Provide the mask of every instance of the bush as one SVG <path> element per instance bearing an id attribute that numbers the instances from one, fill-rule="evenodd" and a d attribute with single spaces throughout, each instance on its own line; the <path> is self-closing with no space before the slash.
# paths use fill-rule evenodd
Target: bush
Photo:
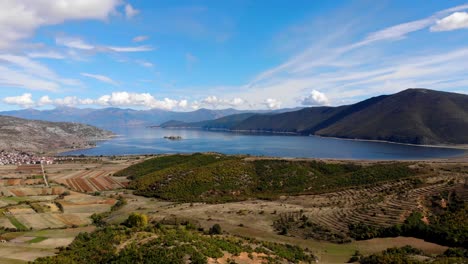
<path id="1" fill-rule="evenodd" d="M 138 213 L 131 213 L 128 218 L 125 222 L 125 225 L 129 227 L 137 227 L 139 228 L 147 226 L 148 223 L 148 219 L 147 215 Z"/>
<path id="2" fill-rule="evenodd" d="M 209 233 L 209 234 L 213 235 L 217 235 L 222 234 L 222 230 L 220 225 L 219 224 L 215 224 L 210 228 Z"/>

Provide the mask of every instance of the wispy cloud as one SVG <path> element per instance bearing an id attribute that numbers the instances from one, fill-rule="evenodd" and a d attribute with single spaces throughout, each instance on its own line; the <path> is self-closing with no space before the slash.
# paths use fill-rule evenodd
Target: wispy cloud
<path id="1" fill-rule="evenodd" d="M 142 60 L 137 60 L 136 62 L 140 65 L 144 67 L 150 68 L 155 66 L 154 65 L 153 63 Z"/>
<path id="2" fill-rule="evenodd" d="M 69 37 L 61 36 L 56 38 L 56 44 L 70 48 L 81 50 L 96 52 L 140 52 L 151 51 L 155 49 L 150 46 L 145 45 L 135 46 L 129 46 L 127 47 L 123 46 L 101 45 L 95 45 L 87 43 L 83 39 L 75 37 Z"/>
<path id="3" fill-rule="evenodd" d="M 292 106 L 297 102 L 297 98 L 302 98 L 299 102 L 309 105 L 318 104 L 318 90 L 323 96 L 322 104 L 340 104 L 344 102 L 354 102 L 364 97 L 385 93 L 391 93 L 412 87 L 424 87 L 436 89 L 444 89 L 460 87 L 461 82 L 453 79 L 462 75 L 466 66 L 467 53 L 465 49 L 434 51 L 427 53 L 423 51 L 397 54 L 386 52 L 381 43 L 392 41 L 403 40 L 413 32 L 430 28 L 441 18 L 453 12 L 466 9 L 468 5 L 464 5 L 440 11 L 426 18 L 391 26 L 368 34 L 358 41 L 343 45 L 343 40 L 327 36 L 325 40 L 318 39 L 314 44 L 306 48 L 279 65 L 258 74 L 247 84 L 238 88 L 239 92 L 231 94 L 235 96 L 247 97 L 257 104 L 264 102 L 264 98 L 271 95 L 282 99 L 284 105 Z M 313 94 L 315 90 L 315 100 Z"/>
<path id="4" fill-rule="evenodd" d="M 79 81 L 75 79 L 63 78 L 43 64 L 42 64 L 27 57 L 10 54 L 0 54 L 0 85 L 7 87 L 18 87 L 31 90 L 35 90 L 58 91 L 62 85 L 67 86 L 74 86 L 81 85 Z"/>
<path id="5" fill-rule="evenodd" d="M 143 35 L 139 35 L 141 36 L 137 36 L 132 39 L 133 42 L 141 42 L 145 41 L 149 39 L 149 36 Z"/>
<path id="6" fill-rule="evenodd" d="M 131 18 L 139 14 L 140 12 L 140 11 L 136 9 L 130 4 L 126 4 L 125 7 L 125 14 L 127 18 Z"/>
<path id="7" fill-rule="evenodd" d="M 81 73 L 82 76 L 88 77 L 102 82 L 106 83 L 116 86 L 120 85 L 115 81 L 109 77 L 104 75 L 95 74 L 87 73 Z"/>
<path id="8" fill-rule="evenodd" d="M 34 52 L 29 52 L 27 55 L 28 57 L 33 58 L 38 58 L 55 59 L 64 59 L 66 56 L 58 52 L 52 51 L 46 51 L 44 52 L 38 51 Z"/>

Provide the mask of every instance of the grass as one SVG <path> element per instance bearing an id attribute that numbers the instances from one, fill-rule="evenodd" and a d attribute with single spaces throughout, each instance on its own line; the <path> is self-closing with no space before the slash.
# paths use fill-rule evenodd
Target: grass
<path id="1" fill-rule="evenodd" d="M 31 244 L 35 243 L 39 243 L 49 238 L 45 237 L 36 237 L 33 239 L 28 241 L 27 243 Z"/>
<path id="2" fill-rule="evenodd" d="M 1 197 L 0 200 L 2 200 L 6 202 L 13 203 L 18 203 L 23 201 L 27 201 L 30 199 L 27 197 L 22 197 L 13 196 L 9 197 Z"/>
<path id="3" fill-rule="evenodd" d="M 0 263 L 17 264 L 24 264 L 29 262 L 27 261 L 25 261 L 16 259 L 0 257 Z"/>
<path id="4" fill-rule="evenodd" d="M 16 217 L 11 216 L 7 216 L 7 217 L 10 221 L 16 228 L 17 230 L 24 231 L 29 229 L 15 218 Z"/>

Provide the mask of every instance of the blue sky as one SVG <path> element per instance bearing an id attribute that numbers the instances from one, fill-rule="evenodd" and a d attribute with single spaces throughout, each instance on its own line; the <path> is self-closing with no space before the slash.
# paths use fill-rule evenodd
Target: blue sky
<path id="1" fill-rule="evenodd" d="M 179 111 L 188 111 L 200 108 L 274 109 L 288 107 L 349 104 L 375 95 L 394 93 L 408 88 L 420 87 L 468 94 L 468 1 L 249 1 L 245 0 L 225 1 L 63 0 L 2 0 L 0 6 L 0 87 L 2 91 L 0 110 L 27 108 L 53 108 L 59 106 L 86 107 L 128 107 L 138 109 L 158 108 Z"/>

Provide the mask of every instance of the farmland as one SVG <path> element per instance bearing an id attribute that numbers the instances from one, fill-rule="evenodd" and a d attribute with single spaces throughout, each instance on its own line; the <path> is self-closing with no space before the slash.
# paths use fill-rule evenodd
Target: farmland
<path id="1" fill-rule="evenodd" d="M 49 186 L 46 186 L 40 165 L 0 166 L 0 238 L 9 240 L 8 242 L 0 245 L 0 263 L 13 263 L 33 260 L 38 257 L 52 255 L 56 252 L 56 246 L 67 246 L 78 233 L 79 230 L 91 231 L 93 227 L 91 218 L 92 214 L 105 212 L 110 210 L 117 200 L 112 193 L 113 189 L 120 189 L 125 185 L 126 179 L 111 178 L 112 173 L 129 165 L 132 161 L 128 159 L 114 162 L 107 160 L 85 160 L 74 159 L 63 161 L 59 164 L 45 165 L 45 171 Z M 105 195 L 96 195 L 96 192 L 111 192 Z M 60 237 L 60 233 L 69 234 L 65 237 Z M 39 233 L 47 231 L 43 234 Z"/>
<path id="2" fill-rule="evenodd" d="M 363 255 L 377 254 L 390 247 L 410 245 L 430 255 L 441 254 L 447 249 L 446 245 L 433 243 L 412 237 L 398 237 L 376 238 L 357 241 L 350 234 L 349 225 L 362 223 L 374 228 L 389 227 L 402 223 L 414 212 L 422 212 L 430 218 L 431 207 L 455 196 L 466 202 L 468 198 L 468 164 L 463 162 L 438 161 L 401 163 L 293 160 L 279 160 L 264 158 L 198 154 L 191 160 L 190 156 L 176 155 L 153 159 L 141 157 L 100 157 L 70 160 L 54 165 L 47 165 L 45 169 L 50 186 L 46 187 L 34 172 L 19 171 L 14 167 L 5 166 L 2 180 L 16 179 L 0 187 L 3 193 L 0 199 L 0 225 L 4 228 L 0 236 L 10 241 L 0 246 L 0 253 L 15 249 L 19 258 L 14 254 L 6 254 L 0 262 L 25 261 L 40 257 L 53 255 L 56 251 L 52 245 L 68 245 L 77 234 L 77 230 L 94 230 L 94 224 L 98 226 L 109 225 L 113 228 L 125 222 L 129 215 L 136 212 L 148 215 L 150 223 L 170 226 L 189 223 L 208 231 L 214 224 L 219 224 L 225 233 L 235 237 L 254 238 L 263 241 L 289 244 L 307 248 L 318 258 L 320 263 L 345 263 L 358 249 Z M 192 184 L 184 183 L 183 170 L 190 172 L 186 175 Z M 37 180 L 36 184 L 24 184 L 29 179 Z M 201 188 L 200 180 L 204 181 L 209 188 Z M 141 189 L 146 196 L 138 196 Z M 239 170 L 241 177 L 234 177 Z M 60 236 L 61 231 L 70 235 Z M 156 185 L 149 181 L 158 180 Z M 251 173 L 247 178 L 245 171 Z"/>
<path id="3" fill-rule="evenodd" d="M 127 184 L 128 180 L 122 177 L 113 177 L 113 174 L 117 171 L 124 168 L 128 165 L 125 161 L 117 161 L 111 162 L 107 159 L 103 160 L 97 158 L 93 160 L 80 160 L 78 159 L 71 162 L 59 164 L 48 165 L 45 167 L 49 180 L 57 183 L 77 192 L 81 192 L 90 193 L 124 188 Z"/>

